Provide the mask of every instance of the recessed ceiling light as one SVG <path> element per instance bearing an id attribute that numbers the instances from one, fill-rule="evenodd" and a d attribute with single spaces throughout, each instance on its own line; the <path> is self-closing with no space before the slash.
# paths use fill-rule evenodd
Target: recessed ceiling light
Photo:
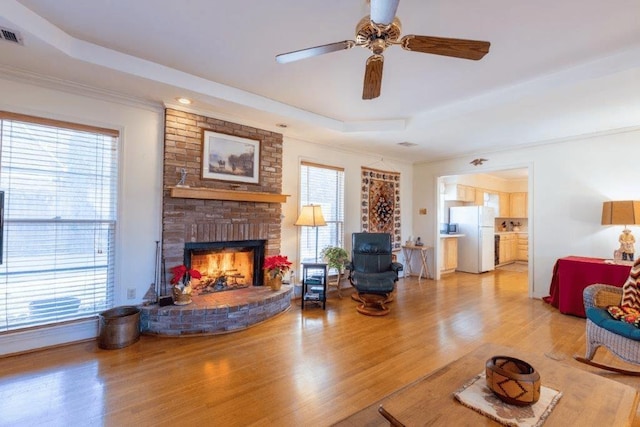
<path id="1" fill-rule="evenodd" d="M 287 128 L 288 126 L 287 124 L 283 123 L 277 123 L 276 126 L 282 128 Z"/>
<path id="2" fill-rule="evenodd" d="M 184 105 L 189 105 L 193 102 L 189 99 L 184 97 L 178 97 L 180 98 L 176 98 L 178 102 Z"/>

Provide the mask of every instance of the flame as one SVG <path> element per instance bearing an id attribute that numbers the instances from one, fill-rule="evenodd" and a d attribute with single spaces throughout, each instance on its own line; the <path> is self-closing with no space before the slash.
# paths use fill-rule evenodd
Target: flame
<path id="1" fill-rule="evenodd" d="M 202 254 L 192 254 L 191 266 L 202 273 L 203 278 L 214 279 L 226 275 L 234 279 L 241 284 L 253 285 L 253 251 L 243 251 L 227 250 L 222 252 L 213 252 Z"/>

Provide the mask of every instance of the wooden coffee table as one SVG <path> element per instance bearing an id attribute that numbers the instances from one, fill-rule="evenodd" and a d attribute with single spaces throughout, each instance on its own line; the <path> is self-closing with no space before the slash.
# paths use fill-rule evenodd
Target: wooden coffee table
<path id="1" fill-rule="evenodd" d="M 630 426 L 634 418 L 639 399 L 638 390 L 629 386 L 570 366 L 564 362 L 553 360 L 541 354 L 530 354 L 508 347 L 491 344 L 484 344 L 472 352 L 432 373 L 402 388 L 373 404 L 337 423 L 336 426 L 389 426 L 389 422 L 377 412 L 380 404 L 400 422 L 407 426 L 438 425 L 500 425 L 500 424 L 462 405 L 453 397 L 453 393 L 475 376 L 483 371 L 487 359 L 494 355 L 504 355 L 513 356 L 528 362 L 540 373 L 542 385 L 561 391 L 563 395 L 545 422 L 544 426 L 564 426 L 571 425 L 594 426 L 600 425 L 621 426 Z"/>

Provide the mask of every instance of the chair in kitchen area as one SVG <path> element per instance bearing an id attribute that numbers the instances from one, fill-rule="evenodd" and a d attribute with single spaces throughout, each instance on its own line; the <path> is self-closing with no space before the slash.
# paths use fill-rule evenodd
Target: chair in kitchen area
<path id="1" fill-rule="evenodd" d="M 395 288 L 395 284 L 398 280 L 398 274 L 403 268 L 403 264 L 393 261 L 392 246 L 392 236 L 388 233 L 362 233 L 352 233 L 352 252 L 351 261 L 346 267 L 349 272 L 348 279 L 355 288 L 358 294 L 353 298 L 360 303 L 356 309 L 360 313 L 373 316 L 382 316 L 389 313 L 389 308 L 385 306 Z"/>
<path id="2" fill-rule="evenodd" d="M 595 362 L 593 358 L 597 349 L 602 346 L 621 359 L 631 364 L 640 365 L 640 328 L 630 322 L 630 317 L 625 321 L 618 320 L 609 313 L 623 307 L 629 307 L 640 304 L 640 259 L 633 264 L 629 277 L 622 288 L 604 284 L 593 284 L 584 289 L 583 295 L 585 310 L 587 318 L 586 325 L 587 345 L 585 357 L 573 356 L 576 360 L 599 368 L 629 375 L 640 376 L 640 371 L 634 370 L 629 370 Z"/>

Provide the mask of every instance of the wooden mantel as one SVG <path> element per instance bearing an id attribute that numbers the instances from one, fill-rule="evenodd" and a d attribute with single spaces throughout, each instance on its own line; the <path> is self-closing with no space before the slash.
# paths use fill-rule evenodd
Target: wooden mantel
<path id="1" fill-rule="evenodd" d="M 250 202 L 285 203 L 288 196 L 290 195 L 273 193 L 259 192 L 241 191 L 225 190 L 206 188 L 180 187 L 170 187 L 171 191 L 170 193 L 171 197 L 176 198 L 204 199 L 211 200 L 243 201 Z"/>

